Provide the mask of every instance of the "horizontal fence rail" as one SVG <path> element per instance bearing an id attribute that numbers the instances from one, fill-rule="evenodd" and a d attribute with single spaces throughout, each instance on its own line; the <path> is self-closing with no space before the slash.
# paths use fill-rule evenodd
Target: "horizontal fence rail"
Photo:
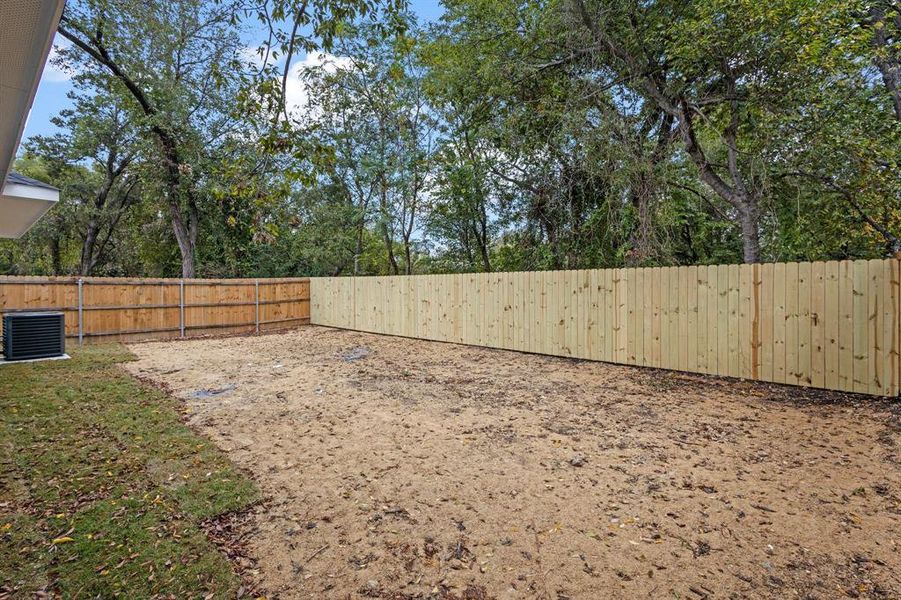
<path id="1" fill-rule="evenodd" d="M 66 336 L 80 341 L 113 340 L 163 339 L 225 333 L 236 333 L 273 330 L 308 323 L 310 307 L 310 283 L 308 278 L 254 279 L 135 279 L 128 278 L 23 277 L 0 276 L 0 312 L 53 310 L 65 312 Z"/>
<path id="2" fill-rule="evenodd" d="M 311 279 L 311 323 L 378 333 L 611 362 L 887 396 L 898 396 L 901 370 L 900 261 L 874 260 L 537 272 Z"/>

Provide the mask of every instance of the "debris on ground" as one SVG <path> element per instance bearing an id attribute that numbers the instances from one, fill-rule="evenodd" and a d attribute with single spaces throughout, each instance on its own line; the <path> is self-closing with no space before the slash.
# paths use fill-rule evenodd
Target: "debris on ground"
<path id="1" fill-rule="evenodd" d="M 342 360 L 346 362 L 351 362 L 363 359 L 369 356 L 370 352 L 369 348 L 362 346 L 358 346 L 353 348 L 349 351 L 345 353 L 341 356 Z"/>
<path id="2" fill-rule="evenodd" d="M 237 389 L 235 384 L 229 384 L 222 387 L 216 388 L 206 388 L 197 390 L 191 393 L 191 397 L 197 399 L 204 399 L 218 396 Z"/>
<path id="3" fill-rule="evenodd" d="M 315 598 L 451 599 L 724 598 L 901 598 L 899 532 L 901 528 L 901 404 L 878 399 L 464 346 L 310 326 L 286 334 L 132 345 L 139 360 L 125 367 L 156 379 L 187 400 L 189 420 L 256 479 L 268 503 L 254 512 L 246 547 L 263 587 L 284 600 Z M 196 401 L 191 392 L 225 380 L 240 382 L 225 402 Z M 159 374 L 172 368 L 183 369 L 171 377 Z M 273 378 L 272 362 L 285 365 Z M 298 349 L 288 359 L 284 348 Z"/>

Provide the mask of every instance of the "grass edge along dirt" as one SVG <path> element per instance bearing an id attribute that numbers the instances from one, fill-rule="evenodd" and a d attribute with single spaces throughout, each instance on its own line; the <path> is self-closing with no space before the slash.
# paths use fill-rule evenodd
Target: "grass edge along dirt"
<path id="1" fill-rule="evenodd" d="M 165 393 L 130 377 L 118 364 L 135 359 L 121 344 L 77 348 L 69 360 L 2 366 L 0 378 L 0 596 L 24 597 L 41 592 L 68 597 L 234 597 L 241 583 L 228 560 L 206 536 L 202 524 L 206 520 L 248 507 L 260 497 L 257 487 L 208 440 L 196 434 L 182 422 L 185 406 Z"/>

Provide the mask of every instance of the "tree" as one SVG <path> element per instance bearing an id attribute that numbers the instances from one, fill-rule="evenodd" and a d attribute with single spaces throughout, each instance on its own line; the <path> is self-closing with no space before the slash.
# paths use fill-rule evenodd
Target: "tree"
<path id="1" fill-rule="evenodd" d="M 138 154 L 138 146 L 134 131 L 126 121 L 126 116 L 107 96 L 76 96 L 75 108 L 63 111 L 53 122 L 66 132 L 49 137 L 33 137 L 27 145 L 28 151 L 50 162 L 57 161 L 67 166 L 70 172 L 80 174 L 83 178 L 80 184 L 66 188 L 67 201 L 75 206 L 76 212 L 73 225 L 82 241 L 78 273 L 87 276 L 107 258 L 111 242 L 123 217 L 140 198 L 137 175 L 129 172 Z M 90 165 L 89 169 L 78 169 L 83 164 Z"/>
<path id="2" fill-rule="evenodd" d="M 655 120 L 621 115 L 592 81 L 589 70 L 576 62 L 560 60 L 556 53 L 563 43 L 559 21 L 541 5 L 472 1 L 451 2 L 445 24 L 436 28 L 422 56 L 430 68 L 430 96 L 447 126 L 445 141 L 455 156 L 467 156 L 482 192 L 492 197 L 490 212 L 498 227 L 520 229 L 505 239 L 522 246 L 523 269 L 540 267 L 573 268 L 614 264 L 621 259 L 630 236 L 646 257 L 652 256 L 651 243 L 639 244 L 628 198 L 641 200 L 635 211 L 647 224 L 653 220 L 651 186 L 631 185 L 642 168 L 634 157 L 644 160 L 648 145 L 643 139 L 653 137 Z M 642 129 L 638 124 L 647 120 L 652 124 Z M 641 231 L 652 233 L 650 224 Z"/>
<path id="3" fill-rule="evenodd" d="M 494 208 L 491 192 L 486 184 L 487 177 L 482 158 L 474 151 L 469 130 L 464 127 L 460 129 L 463 144 L 459 145 L 446 141 L 436 159 L 435 189 L 428 212 L 426 223 L 428 231 L 438 242 L 446 246 L 445 254 L 451 258 L 450 270 L 492 272 L 491 248 L 498 228 L 490 213 Z"/>
<path id="4" fill-rule="evenodd" d="M 182 277 L 194 277 L 202 198 L 199 167 L 236 125 L 229 108 L 241 79 L 239 75 L 241 45 L 234 25 L 238 6 L 233 2 L 212 3 L 195 0 L 173 3 L 159 1 L 115 0 L 82 0 L 67 3 L 58 28 L 59 33 L 73 44 L 73 48 L 62 52 L 63 62 L 79 74 L 75 79 L 82 85 L 111 90 L 120 97 L 131 112 L 134 125 L 154 138 L 157 146 L 156 164 L 160 171 L 159 183 L 166 202 L 173 232 L 181 253 Z"/>
<path id="5" fill-rule="evenodd" d="M 874 0 L 864 3 L 864 30 L 868 32 L 872 49 L 873 63 L 877 68 L 881 76 L 885 88 L 891 100 L 896 120 L 901 121 L 901 50 L 898 45 L 901 41 L 901 8 L 897 3 L 890 0 Z"/>
<path id="6" fill-rule="evenodd" d="M 342 57 L 342 65 L 326 64 L 309 70 L 306 74 L 311 91 L 306 112 L 298 123 L 303 127 L 301 135 L 313 136 L 325 151 L 326 160 L 320 162 L 318 171 L 325 174 L 342 193 L 356 214 L 357 243 L 355 257 L 361 252 L 364 226 L 371 221 L 377 228 L 382 239 L 390 274 L 412 274 L 414 269 L 415 242 L 414 238 L 424 205 L 432 159 L 436 122 L 422 88 L 423 74 L 413 54 L 415 39 L 403 34 L 388 38 L 379 37 L 381 30 L 370 23 L 363 23 L 336 41 L 336 48 Z M 403 261 L 398 260 L 395 244 L 400 243 Z"/>
<path id="7" fill-rule="evenodd" d="M 58 54 L 76 82 L 75 113 L 60 115 L 61 135 L 31 141 L 20 167 L 63 189 L 63 200 L 21 243 L 0 243 L 0 268 L 17 272 L 222 276 L 476 271 L 886 257 L 901 251 L 901 113 L 899 109 L 899 8 L 888 0 L 713 0 L 704 3 L 673 0 L 446 0 L 444 18 L 423 31 L 405 10 L 403 0 L 265 0 L 249 5 L 230 0 L 193 0 L 172 4 L 154 0 L 71 0 L 60 29 L 74 44 Z"/>
<path id="8" fill-rule="evenodd" d="M 73 165 L 63 160 L 54 160 L 27 152 L 14 163 L 14 171 L 38 180 L 52 183 L 60 189 L 60 201 L 26 233 L 21 240 L 12 241 L 2 240 L 10 251 L 5 259 L 7 273 L 14 274 L 63 275 L 75 271 L 72 267 L 77 261 L 77 247 L 72 238 L 77 207 L 67 199 L 71 190 L 85 187 L 85 183 L 89 176 L 88 169 L 80 165 Z"/>
<path id="9" fill-rule="evenodd" d="M 701 180 L 736 210 L 742 229 L 743 251 L 745 262 L 760 262 L 759 225 L 759 191 L 752 177 L 740 164 L 739 134 L 742 123 L 741 101 L 750 93 L 740 88 L 740 82 L 752 80 L 767 42 L 763 36 L 756 37 L 748 31 L 746 15 L 729 11 L 728 2 L 686 6 L 664 2 L 644 4 L 597 2 L 590 6 L 583 0 L 570 0 L 572 15 L 589 35 L 574 41 L 579 50 L 610 69 L 608 86 L 618 79 L 674 122 L 686 151 L 696 166 Z M 711 146 L 721 143 L 726 148 L 725 168 L 718 168 L 711 155 L 715 151 Z M 715 141 L 705 143 L 701 129 L 708 123 L 714 123 Z M 686 45 L 688 36 L 702 34 L 707 26 L 717 32 L 715 36 L 694 37 L 694 44 Z M 718 113 L 708 118 L 707 111 Z M 774 21 L 769 20 L 763 25 L 771 26 Z"/>
<path id="10" fill-rule="evenodd" d="M 743 261 L 756 262 L 764 256 L 783 256 L 785 234 L 813 216 L 796 213 L 783 221 L 798 194 L 811 198 L 810 211 L 847 227 L 852 215 L 856 233 L 876 232 L 893 248 L 898 186 L 891 174 L 897 162 L 897 130 L 886 124 L 883 99 L 891 98 L 895 13 L 882 2 L 804 2 L 797 0 L 763 3 L 726 0 L 705 3 L 566 0 L 523 2 L 451 1 L 428 58 L 438 97 L 470 107 L 475 137 L 493 147 L 491 172 L 519 190 L 527 223 L 545 239 L 554 265 L 561 265 L 571 235 L 581 257 L 601 233 L 616 262 L 643 264 L 695 256 L 685 234 L 693 230 L 736 231 Z M 826 211 L 816 198 L 827 197 L 837 210 Z M 604 226 L 607 231 L 583 231 L 584 222 Z M 736 224 L 710 228 L 711 220 Z M 802 253 L 821 249 L 811 241 Z"/>

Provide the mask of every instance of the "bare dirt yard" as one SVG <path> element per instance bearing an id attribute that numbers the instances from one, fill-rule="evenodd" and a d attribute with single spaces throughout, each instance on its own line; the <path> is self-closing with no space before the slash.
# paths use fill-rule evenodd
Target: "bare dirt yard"
<path id="1" fill-rule="evenodd" d="M 132 345 L 139 360 L 126 366 L 133 374 L 167 387 L 187 403 L 187 419 L 257 480 L 266 498 L 240 526 L 254 577 L 271 598 L 543 598 L 553 600 L 609 598 L 901 598 L 901 407 L 888 401 L 314 327 L 283 334 Z"/>

